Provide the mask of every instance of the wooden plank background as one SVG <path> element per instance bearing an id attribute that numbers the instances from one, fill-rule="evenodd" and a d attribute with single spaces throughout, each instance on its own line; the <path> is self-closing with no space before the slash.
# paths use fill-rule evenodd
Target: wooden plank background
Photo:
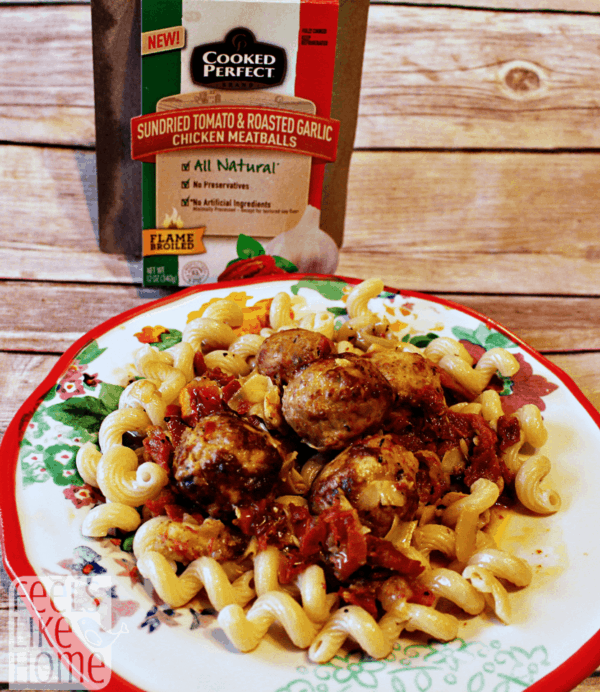
<path id="1" fill-rule="evenodd" d="M 346 229 L 338 273 L 361 277 L 380 275 L 389 285 L 444 295 L 499 320 L 573 376 L 594 405 L 600 409 L 600 129 L 600 0 L 410 0 L 371 3 L 356 143 L 350 175 Z M 147 293 L 139 289 L 139 267 L 125 258 L 98 253 L 89 185 L 93 185 L 95 140 L 90 5 L 86 2 L 0 0 L 0 325 L 0 436 L 21 404 L 75 339 L 112 315 L 147 301 Z M 576 690 L 600 690 L 600 678 L 592 676 Z M 7 679 L 7 652 L 0 652 L 0 680 Z M 0 631 L 7 625 L 0 588 Z"/>

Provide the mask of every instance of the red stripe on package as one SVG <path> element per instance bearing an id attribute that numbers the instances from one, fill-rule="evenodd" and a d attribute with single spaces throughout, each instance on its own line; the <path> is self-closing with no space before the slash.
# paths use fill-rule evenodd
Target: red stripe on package
<path id="1" fill-rule="evenodd" d="M 322 117 L 329 117 L 331 113 L 331 97 L 333 89 L 339 8 L 338 0 L 301 0 L 300 13 L 300 22 L 295 87 L 295 95 L 312 101 L 316 105 L 317 111 Z M 313 160 L 309 198 L 309 203 L 320 210 L 322 202 L 322 192 L 325 168 L 323 160 Z"/>
<path id="2" fill-rule="evenodd" d="M 209 106 L 141 115 L 132 119 L 132 159 L 153 163 L 158 153 L 208 148 L 224 148 L 261 149 L 292 152 L 306 155 L 327 161 L 335 161 L 339 132 L 339 120 L 270 108 L 227 106 Z"/>

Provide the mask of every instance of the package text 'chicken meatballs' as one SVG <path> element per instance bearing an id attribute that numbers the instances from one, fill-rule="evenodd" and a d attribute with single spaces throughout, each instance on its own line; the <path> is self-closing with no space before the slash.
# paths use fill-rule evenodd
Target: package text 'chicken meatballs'
<path id="1" fill-rule="evenodd" d="M 131 158 L 141 166 L 141 248 L 144 286 L 182 286 L 294 270 L 335 272 L 343 231 L 347 171 L 354 137 L 366 19 L 365 0 L 175 0 L 166 4 L 157 0 L 141 0 L 141 108 L 130 123 Z"/>

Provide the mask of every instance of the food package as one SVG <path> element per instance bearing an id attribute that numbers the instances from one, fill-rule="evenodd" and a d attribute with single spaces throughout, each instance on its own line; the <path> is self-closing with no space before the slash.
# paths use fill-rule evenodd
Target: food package
<path id="1" fill-rule="evenodd" d="M 343 236 L 348 172 L 355 132 L 369 0 L 169 0 L 138 0 L 132 4 L 111 0 L 92 0 L 92 17 L 96 114 L 100 249 L 142 259 L 144 286 L 175 287 L 289 271 L 335 272 Z"/>

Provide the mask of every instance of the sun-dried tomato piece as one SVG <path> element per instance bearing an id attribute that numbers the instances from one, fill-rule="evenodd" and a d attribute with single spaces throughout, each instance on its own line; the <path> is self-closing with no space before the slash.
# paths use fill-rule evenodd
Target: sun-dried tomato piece
<path id="1" fill-rule="evenodd" d="M 200 376 L 204 375 L 207 370 L 207 367 L 205 363 L 204 357 L 201 351 L 196 351 L 194 355 L 193 362 L 194 373 L 196 377 L 200 377 Z"/>
<path id="2" fill-rule="evenodd" d="M 182 419 L 185 424 L 194 427 L 202 417 L 219 412 L 223 411 L 223 404 L 221 396 L 221 391 L 217 383 L 205 377 L 187 384 L 180 394 L 180 401 L 182 405 Z"/>
<path id="3" fill-rule="evenodd" d="M 234 379 L 229 382 L 223 387 L 222 394 L 223 401 L 227 403 L 235 393 L 241 389 L 241 384 L 238 379 Z"/>
<path id="4" fill-rule="evenodd" d="M 358 580 L 347 587 L 343 587 L 339 589 L 338 594 L 343 602 L 347 604 L 356 605 L 361 607 L 369 613 L 375 620 L 378 616 L 378 611 L 376 597 L 376 591 L 379 585 L 377 582 L 370 582 L 363 580 Z"/>
<path id="5" fill-rule="evenodd" d="M 165 515 L 166 513 L 166 505 L 175 504 L 177 500 L 176 496 L 170 488 L 167 487 L 162 489 L 158 496 L 152 500 L 148 500 L 145 504 L 146 509 L 154 516 Z"/>
<path id="6" fill-rule="evenodd" d="M 184 518 L 184 509 L 180 505 L 173 503 L 166 503 L 165 506 L 165 512 L 170 520 L 178 522 L 182 522 Z"/>
<path id="7" fill-rule="evenodd" d="M 497 426 L 496 431 L 498 438 L 498 447 L 501 453 L 505 451 L 520 440 L 520 436 L 521 428 L 519 420 L 513 416 L 502 415 L 497 420 Z"/>
<path id="8" fill-rule="evenodd" d="M 189 427 L 183 422 L 181 408 L 176 405 L 172 404 L 167 407 L 165 413 L 165 423 L 170 434 L 173 445 L 177 447 L 181 439 L 182 433 Z"/>
<path id="9" fill-rule="evenodd" d="M 145 458 L 156 463 L 169 473 L 171 472 L 174 447 L 163 429 L 158 426 L 150 426 L 147 430 L 147 436 L 143 442 L 145 453 Z"/>
<path id="10" fill-rule="evenodd" d="M 367 544 L 365 535 L 355 510 L 340 510 L 338 504 L 322 512 L 318 521 L 325 522 L 327 529 L 326 545 L 327 549 L 327 558 L 332 565 L 336 575 L 341 581 L 345 580 L 367 561 Z"/>
<path id="11" fill-rule="evenodd" d="M 395 548 L 390 541 L 370 535 L 366 536 L 367 552 L 367 561 L 370 566 L 377 567 L 387 568 L 408 576 L 416 576 L 422 573 L 425 569 L 421 562 L 409 558 Z"/>

